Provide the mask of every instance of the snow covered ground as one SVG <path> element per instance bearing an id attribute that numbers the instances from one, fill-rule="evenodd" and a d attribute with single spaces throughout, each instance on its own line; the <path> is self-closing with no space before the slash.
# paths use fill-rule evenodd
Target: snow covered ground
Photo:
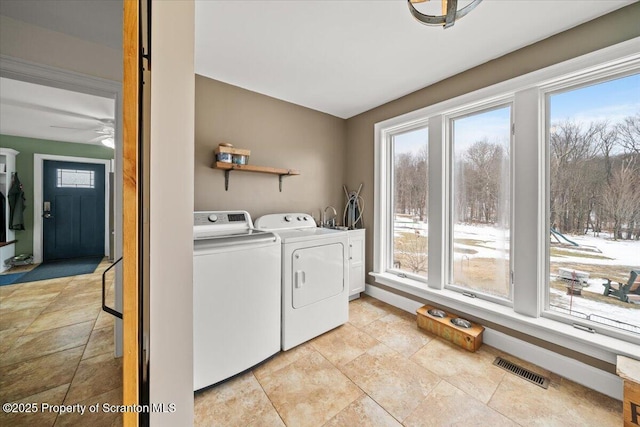
<path id="1" fill-rule="evenodd" d="M 550 291 L 551 303 L 555 306 L 561 307 L 559 311 L 568 314 L 572 314 L 578 317 L 583 318 L 591 315 L 593 320 L 633 332 L 640 333 L 640 310 L 632 305 L 628 308 L 575 296 L 573 298 L 565 292 L 552 288 Z M 618 325 L 613 322 L 608 322 L 607 319 L 613 319 L 633 326 L 622 325 Z M 602 286 L 600 281 L 599 293 L 602 294 Z"/>
<path id="2" fill-rule="evenodd" d="M 604 232 L 597 237 L 591 234 L 578 236 L 570 235 L 566 237 L 584 247 L 593 248 L 593 254 L 599 256 L 595 258 L 586 258 L 582 256 L 585 252 L 568 248 L 562 248 L 567 255 L 562 257 L 554 256 L 550 257 L 552 262 L 572 264 L 607 265 L 619 265 L 630 266 L 634 268 L 640 268 L 640 241 L 614 240 Z M 455 238 L 460 241 L 469 240 L 477 240 L 482 241 L 481 245 L 460 243 L 456 243 L 455 246 L 472 252 L 469 257 L 493 258 L 502 257 L 502 252 L 509 249 L 509 232 L 492 226 L 461 224 L 455 224 Z M 428 235 L 428 224 L 424 222 L 414 221 L 410 218 L 396 216 L 395 222 L 396 235 L 400 237 L 400 233 L 417 231 L 422 235 Z M 576 253 L 575 257 L 570 256 L 571 252 Z"/>
<path id="3" fill-rule="evenodd" d="M 609 259 L 587 259 L 580 257 L 552 257 L 551 260 L 555 262 L 570 263 L 584 263 L 592 265 L 621 265 L 630 266 L 634 268 L 640 268 L 640 241 L 634 240 L 621 240 L 615 241 L 606 234 L 602 232 L 598 238 L 591 234 L 575 236 L 575 235 L 566 236 L 570 239 L 581 246 L 587 247 L 596 248 L 601 252 L 598 255 Z M 577 255 L 585 252 L 574 251 Z M 570 248 L 565 251 L 571 252 Z"/>

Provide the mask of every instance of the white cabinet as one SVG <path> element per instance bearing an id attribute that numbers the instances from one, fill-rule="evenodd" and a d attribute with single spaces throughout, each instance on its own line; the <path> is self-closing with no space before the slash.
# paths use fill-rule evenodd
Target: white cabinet
<path id="1" fill-rule="evenodd" d="M 6 148 L 0 148 L 0 192 L 2 193 L 5 213 L 3 228 L 5 231 L 5 237 L 0 244 L 0 272 L 5 271 L 4 261 L 15 256 L 15 244 L 10 242 L 15 241 L 15 231 L 8 228 L 9 222 L 9 205 L 7 197 L 11 184 L 12 176 L 15 171 L 15 159 L 18 151 Z"/>
<path id="2" fill-rule="evenodd" d="M 365 288 L 365 229 L 348 230 L 349 252 L 349 296 L 359 295 L 360 292 L 364 292 Z"/>

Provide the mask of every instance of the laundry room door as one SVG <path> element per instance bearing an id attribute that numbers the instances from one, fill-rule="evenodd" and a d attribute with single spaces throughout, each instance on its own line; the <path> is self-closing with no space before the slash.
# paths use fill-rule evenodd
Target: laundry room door
<path id="1" fill-rule="evenodd" d="M 43 261 L 105 255 L 105 164 L 83 163 L 45 160 L 43 170 Z"/>

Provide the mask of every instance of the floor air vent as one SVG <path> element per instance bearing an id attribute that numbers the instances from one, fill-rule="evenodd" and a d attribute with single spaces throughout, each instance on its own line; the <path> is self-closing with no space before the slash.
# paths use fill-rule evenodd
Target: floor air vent
<path id="1" fill-rule="evenodd" d="M 541 387 L 547 389 L 549 385 L 549 379 L 528 370 L 520 366 L 506 360 L 500 357 L 496 357 L 493 364 L 516 375 Z"/>

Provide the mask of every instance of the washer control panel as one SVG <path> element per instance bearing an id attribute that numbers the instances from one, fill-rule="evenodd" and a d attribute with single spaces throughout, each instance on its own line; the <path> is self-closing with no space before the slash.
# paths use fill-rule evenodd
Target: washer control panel
<path id="1" fill-rule="evenodd" d="M 218 211 L 214 212 L 206 211 L 200 211 L 198 212 L 194 212 L 194 226 L 215 225 L 244 224 L 251 224 L 251 220 L 249 214 L 241 211 L 235 212 Z"/>

